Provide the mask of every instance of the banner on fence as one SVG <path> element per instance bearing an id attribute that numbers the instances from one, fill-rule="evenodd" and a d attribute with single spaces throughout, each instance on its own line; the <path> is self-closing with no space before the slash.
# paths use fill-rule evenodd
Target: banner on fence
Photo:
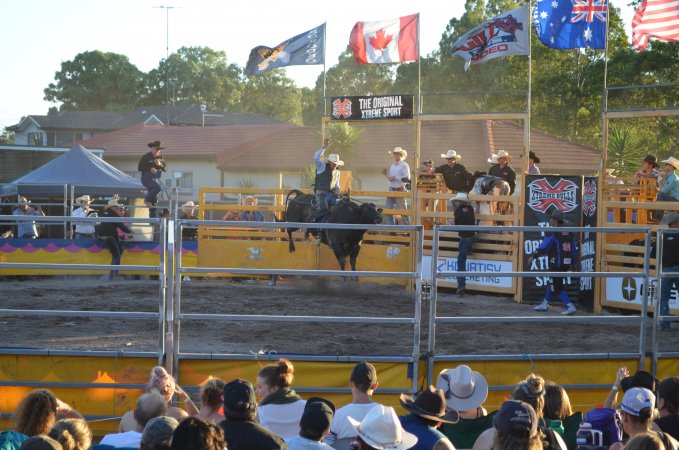
<path id="1" fill-rule="evenodd" d="M 489 286 L 501 288 L 512 288 L 512 277 L 497 277 L 492 273 L 507 272 L 514 270 L 510 261 L 483 260 L 481 259 L 467 259 L 467 274 L 466 283 L 469 288 L 473 286 Z M 438 259 L 437 272 L 452 272 L 457 271 L 457 258 L 444 257 Z M 432 277 L 431 264 L 432 256 L 423 256 L 422 268 L 423 276 L 423 280 L 431 281 Z M 444 276 L 442 279 L 455 282 L 456 276 Z"/>
<path id="2" fill-rule="evenodd" d="M 386 95 L 384 96 L 361 96 L 331 97 L 331 106 L 332 108 L 330 116 L 331 120 L 368 120 L 391 119 L 409 119 L 413 118 L 414 105 L 414 95 Z"/>

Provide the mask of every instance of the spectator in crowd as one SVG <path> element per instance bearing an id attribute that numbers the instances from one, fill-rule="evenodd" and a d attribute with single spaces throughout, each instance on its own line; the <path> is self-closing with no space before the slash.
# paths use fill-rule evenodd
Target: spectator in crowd
<path id="1" fill-rule="evenodd" d="M 606 176 L 606 182 L 609 184 L 614 184 L 623 185 L 624 181 L 622 180 L 615 174 L 616 170 L 615 168 L 609 168 L 605 170 Z"/>
<path id="2" fill-rule="evenodd" d="M 469 202 L 468 194 L 459 191 L 451 200 L 454 210 L 452 225 L 463 225 L 470 226 L 476 224 L 474 209 Z M 466 271 L 466 264 L 468 255 L 471 251 L 473 244 L 477 239 L 477 235 L 475 231 L 468 230 L 458 232 L 459 236 L 457 264 L 458 271 Z M 457 276 L 457 295 L 461 296 L 465 295 L 466 285 L 466 276 Z"/>
<path id="3" fill-rule="evenodd" d="M 344 165 L 338 154 L 329 154 L 327 158 L 323 156 L 325 151 L 330 144 L 330 140 L 326 138 L 324 141 L 323 146 L 316 151 L 313 157 L 315 168 L 314 194 L 316 198 L 316 213 L 315 220 L 326 224 L 329 211 L 329 207 L 335 205 L 340 194 L 340 172 L 337 168 Z"/>
<path id="4" fill-rule="evenodd" d="M 71 214 L 72 217 L 97 217 L 97 212 L 91 209 L 90 205 L 92 201 L 89 195 L 84 195 L 75 199 L 75 204 L 79 206 L 73 210 Z M 95 238 L 95 224 L 91 222 L 87 223 L 81 222 L 75 222 L 75 238 Z"/>
<path id="5" fill-rule="evenodd" d="M 393 155 L 394 163 L 388 168 L 383 169 L 382 172 L 387 178 L 389 182 L 388 185 L 390 191 L 401 192 L 407 192 L 406 186 L 410 181 L 410 167 L 405 161 L 407 157 L 407 151 L 400 147 L 396 147 L 390 153 Z M 386 209 L 396 209 L 407 210 L 407 200 L 403 197 L 396 198 L 392 197 L 387 197 L 386 202 Z M 389 225 L 400 224 L 409 225 L 409 219 L 407 215 L 399 216 L 385 215 L 385 224 Z"/>
<path id="6" fill-rule="evenodd" d="M 147 193 L 144 199 L 146 205 L 149 209 L 149 217 L 152 218 L 156 217 L 155 208 L 158 194 L 162 191 L 162 187 L 159 180 L 163 172 L 167 171 L 167 166 L 161 154 L 161 150 L 164 149 L 160 141 L 155 141 L 146 145 L 152 150 L 143 155 L 138 164 L 138 171 L 141 172 L 141 182 L 147 189 Z"/>
<path id="7" fill-rule="evenodd" d="M 671 157 L 660 162 L 664 163 L 663 175 L 664 175 L 659 185 L 660 189 L 656 199 L 659 201 L 679 201 L 679 178 L 675 172 L 679 167 L 679 160 L 673 157 Z"/>
<path id="8" fill-rule="evenodd" d="M 532 406 L 525 402 L 514 400 L 508 400 L 503 403 L 500 409 L 493 419 L 494 433 L 493 450 L 542 450 L 543 446 L 538 425 L 538 418 Z"/>
<path id="9" fill-rule="evenodd" d="M 173 433 L 179 424 L 177 420 L 173 418 L 165 416 L 160 416 L 149 420 L 144 428 L 141 439 L 140 450 L 169 450 Z"/>
<path id="10" fill-rule="evenodd" d="M 181 207 L 179 213 L 179 219 L 184 220 L 197 220 L 197 217 L 195 213 L 195 205 L 193 201 L 186 201 Z M 194 226 L 188 227 L 183 225 L 182 230 L 182 240 L 196 240 L 198 235 L 198 229 Z"/>
<path id="11" fill-rule="evenodd" d="M 664 444 L 658 437 L 656 433 L 648 432 L 643 432 L 637 434 L 626 443 L 623 450 L 664 450 L 665 448 Z"/>
<path id="12" fill-rule="evenodd" d="M 679 377 L 671 376 L 662 380 L 658 385 L 657 398 L 657 405 L 659 416 L 654 422 L 652 428 L 657 431 L 663 431 L 679 441 Z"/>
<path id="13" fill-rule="evenodd" d="M 307 401 L 299 424 L 300 428 L 299 435 L 287 438 L 286 443 L 289 450 L 332 450 L 332 447 L 322 442 L 323 438 L 329 433 L 331 423 L 333 419 L 335 408 L 333 404 L 327 400 L 317 397 L 312 397 Z"/>
<path id="14" fill-rule="evenodd" d="M 39 205 L 34 207 L 30 206 L 30 200 L 23 196 L 18 196 L 18 207 L 13 211 L 13 215 L 18 216 L 46 216 Z M 35 239 L 39 237 L 39 236 L 35 221 L 25 221 L 17 221 L 17 238 Z"/>
<path id="15" fill-rule="evenodd" d="M 334 447 L 338 447 L 340 442 L 346 442 L 356 437 L 356 430 L 354 425 L 349 421 L 349 417 L 357 421 L 362 421 L 371 409 L 377 405 L 373 401 L 373 395 L 378 386 L 378 381 L 375 367 L 369 363 L 364 361 L 356 364 L 351 373 L 349 380 L 349 384 L 352 394 L 352 402 L 338 409 L 335 413 L 330 427 L 330 431 L 324 440 L 325 443 Z"/>
<path id="16" fill-rule="evenodd" d="M 511 158 L 510 154 L 504 150 L 499 150 L 496 156 L 497 158 L 497 164 L 494 164 L 489 168 L 488 175 L 495 176 L 507 181 L 510 187 L 510 194 L 514 193 L 516 180 L 516 172 L 508 163 Z"/>
<path id="17" fill-rule="evenodd" d="M 20 450 L 64 450 L 59 442 L 48 436 L 44 435 L 38 435 L 30 438 L 23 442 L 20 447 L 17 448 Z"/>
<path id="18" fill-rule="evenodd" d="M 444 369 L 437 378 L 436 387 L 444 392 L 447 410 L 458 411 L 459 418 L 458 422 L 453 424 L 444 423 L 439 429 L 453 444 L 457 449 L 471 449 L 479 435 L 484 431 L 492 427 L 492 415 L 488 416 L 487 412 L 483 405 L 488 395 L 488 384 L 484 376 L 465 365 L 460 365 L 453 369 Z"/>
<path id="19" fill-rule="evenodd" d="M 107 249 L 111 252 L 112 258 L 111 265 L 120 265 L 121 259 L 124 249 L 119 236 L 118 229 L 129 235 L 133 234 L 132 230 L 127 227 L 122 220 L 119 222 L 102 222 L 99 229 L 99 236 Z M 116 194 L 112 199 L 108 201 L 107 205 L 99 217 L 106 218 L 120 218 L 122 215 L 122 206 Z M 112 270 L 109 276 L 109 280 L 114 280 L 118 273 L 118 270 Z"/>
<path id="20" fill-rule="evenodd" d="M 223 430 L 216 425 L 207 423 L 195 417 L 191 417 L 182 421 L 173 432 L 171 441 L 170 450 L 227 450 L 225 444 Z"/>
<path id="21" fill-rule="evenodd" d="M 132 414 L 135 422 L 135 428 L 131 430 L 105 435 L 100 442 L 100 444 L 120 448 L 139 448 L 141 443 L 142 433 L 145 427 L 150 420 L 156 417 L 165 416 L 168 408 L 164 398 L 157 390 L 145 393 L 137 400 L 135 408 Z"/>
<path id="22" fill-rule="evenodd" d="M 455 448 L 448 438 L 438 430 L 443 423 L 456 423 L 458 419 L 458 412 L 453 410 L 447 411 L 445 397 L 442 390 L 430 386 L 414 397 L 401 394 L 400 401 L 402 407 L 409 411 L 409 415 L 399 417 L 403 429 L 415 435 L 419 442 L 411 449 L 418 450 L 454 450 Z"/>
<path id="23" fill-rule="evenodd" d="M 218 378 L 211 378 L 202 385 L 200 392 L 201 403 L 199 411 L 195 416 L 208 423 L 219 424 L 224 418 L 223 414 L 219 413 L 222 407 L 222 395 L 226 383 L 222 380 Z"/>
<path id="24" fill-rule="evenodd" d="M 254 389 L 250 382 L 238 378 L 226 384 L 223 392 L 224 412 L 225 420 L 218 425 L 223 429 L 226 443 L 229 450 L 286 450 L 287 446 L 281 437 L 259 424 L 256 419 L 257 415 L 257 403 Z"/>
<path id="25" fill-rule="evenodd" d="M 157 391 L 164 398 L 167 411 L 163 414 L 181 421 L 189 415 L 194 415 L 198 414 L 199 410 L 193 402 L 188 394 L 177 384 L 175 379 L 161 366 L 157 366 L 152 369 L 148 383 L 145 389 L 146 392 Z M 119 432 L 134 430 L 138 429 L 139 424 L 135 420 L 132 412 L 126 412 L 122 418 L 119 427 Z M 172 399 L 175 394 L 181 397 L 188 411 L 170 405 Z"/>
<path id="26" fill-rule="evenodd" d="M 618 392 L 621 390 L 623 394 L 631 388 L 636 387 L 645 388 L 655 393 L 658 382 L 653 375 L 646 371 L 642 370 L 638 371 L 631 377 L 626 367 L 622 367 L 617 370 L 616 374 L 615 381 L 603 405 L 606 408 L 616 408 Z"/>
<path id="27" fill-rule="evenodd" d="M 261 425 L 284 438 L 299 435 L 299 423 L 306 403 L 291 387 L 293 380 L 294 367 L 289 360 L 281 358 L 276 365 L 265 366 L 258 373 L 256 384 L 256 393 L 261 401 L 258 410 L 258 417 Z"/>
<path id="28" fill-rule="evenodd" d="M 642 161 L 640 170 L 637 171 L 634 176 L 637 178 L 652 178 L 657 180 L 659 177 L 659 173 L 658 168 L 660 167 L 657 161 L 657 157 L 649 153 Z"/>
<path id="29" fill-rule="evenodd" d="M 662 240 L 663 250 L 661 261 L 662 271 L 666 273 L 662 278 L 660 297 L 660 305 L 659 312 L 661 316 L 668 316 L 670 312 L 669 309 L 669 302 L 672 292 L 672 286 L 679 286 L 679 276 L 675 275 L 679 270 L 679 233 L 665 233 Z M 661 223 L 668 226 L 671 230 L 679 228 L 679 212 L 669 212 L 664 215 Z M 669 331 L 671 326 L 671 322 L 667 320 L 660 320 L 660 327 L 661 331 Z M 656 242 L 653 242 L 651 250 L 651 257 L 656 257 L 657 250 L 656 246 Z"/>
<path id="30" fill-rule="evenodd" d="M 48 434 L 48 436 L 58 441 L 64 450 L 89 450 L 92 443 L 92 433 L 86 421 L 82 419 L 61 419 L 54 425 Z"/>
<path id="31" fill-rule="evenodd" d="M 458 162 L 462 157 L 453 149 L 449 149 L 446 154 L 441 154 L 441 158 L 446 159 L 446 164 L 429 168 L 429 174 L 438 173 L 442 174 L 446 187 L 454 193 L 461 192 L 467 192 L 471 189 L 470 182 L 471 175 L 464 165 L 463 165 Z"/>
<path id="32" fill-rule="evenodd" d="M 244 221 L 256 221 L 261 222 L 265 221 L 264 214 L 260 211 L 254 210 L 256 211 L 241 211 L 239 220 Z M 245 196 L 244 205 L 249 206 L 256 207 L 258 203 L 257 198 L 251 195 Z"/>
<path id="33" fill-rule="evenodd" d="M 355 450 L 401 450 L 414 449 L 419 439 L 413 434 L 403 429 L 393 408 L 376 404 L 360 422 L 350 417 L 348 420 L 354 425 L 357 434 L 355 446 L 351 447 Z"/>
<path id="34" fill-rule="evenodd" d="M 232 211 L 230 210 L 225 213 L 221 220 L 226 221 L 238 221 L 240 216 L 239 212 L 237 211 Z"/>
<path id="35" fill-rule="evenodd" d="M 568 394 L 563 387 L 553 382 L 547 382 L 545 386 L 545 401 L 543 409 L 543 419 L 547 428 L 554 430 L 562 437 L 568 449 L 573 450 L 577 448 L 577 434 L 583 415 L 581 412 L 573 412 Z"/>
<path id="36" fill-rule="evenodd" d="M 541 173 L 539 167 L 536 165 L 540 163 L 540 158 L 536 155 L 534 151 L 529 151 L 529 163 L 528 174 L 531 175 L 538 175 Z"/>
<path id="37" fill-rule="evenodd" d="M 528 257 L 528 262 L 531 266 L 536 257 L 543 255 L 547 255 L 548 259 L 548 269 L 554 271 L 565 272 L 577 269 L 577 261 L 578 249 L 574 234 L 569 232 L 560 232 L 557 231 L 548 233 L 534 253 Z M 577 312 L 577 308 L 572 302 L 565 287 L 565 279 L 562 277 L 550 277 L 550 278 L 543 301 L 532 309 L 536 311 L 547 311 L 552 295 L 556 294 L 563 303 L 565 308 L 560 314 L 571 315 Z M 565 223 L 564 213 L 557 209 L 550 217 L 549 222 L 550 227 L 559 227 Z"/>
<path id="38" fill-rule="evenodd" d="M 623 428 L 626 434 L 631 438 L 640 433 L 651 431 L 651 427 L 653 419 L 656 415 L 655 404 L 655 396 L 649 389 L 634 387 L 626 391 L 621 402 L 620 407 Z M 653 431 L 663 443 L 666 450 L 675 450 L 679 447 L 679 443 L 668 434 L 662 432 Z M 621 450 L 626 442 L 625 441 L 612 444 L 609 450 Z"/>

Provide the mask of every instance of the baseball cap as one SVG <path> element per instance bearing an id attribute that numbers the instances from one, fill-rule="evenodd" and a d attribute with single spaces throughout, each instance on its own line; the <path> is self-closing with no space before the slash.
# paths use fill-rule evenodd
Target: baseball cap
<path id="1" fill-rule="evenodd" d="M 171 417 L 165 416 L 159 416 L 148 421 L 143 431 L 141 441 L 145 447 L 152 449 L 161 444 L 169 445 L 174 431 L 179 424 L 177 420 Z"/>
<path id="2" fill-rule="evenodd" d="M 530 437 L 536 435 L 538 430 L 538 422 L 536 414 L 532 406 L 525 402 L 514 400 L 508 400 L 503 403 L 500 409 L 493 419 L 493 425 L 501 434 L 507 434 Z"/>
<path id="3" fill-rule="evenodd" d="M 252 385 L 248 380 L 236 379 L 225 385 L 223 392 L 223 402 L 224 408 L 233 411 L 245 411 L 254 410 L 257 405 L 254 389 Z"/>
<path id="4" fill-rule="evenodd" d="M 334 405 L 328 400 L 318 397 L 308 398 L 300 420 L 300 428 L 318 432 L 322 434 L 328 430 L 333 419 L 335 410 Z"/>
<path id="5" fill-rule="evenodd" d="M 353 369 L 350 378 L 355 384 L 361 384 L 370 386 L 374 385 L 377 381 L 377 375 L 375 367 L 371 364 L 365 361 L 363 361 L 356 364 Z"/>
<path id="6" fill-rule="evenodd" d="M 646 408 L 654 409 L 655 404 L 655 396 L 649 389 L 634 387 L 636 388 L 631 388 L 625 392 L 620 407 L 621 410 L 633 416 L 640 416 L 642 410 Z"/>
<path id="7" fill-rule="evenodd" d="M 43 435 L 38 435 L 29 438 L 23 442 L 19 448 L 21 450 L 62 450 L 63 448 L 61 444 L 53 438 Z"/>

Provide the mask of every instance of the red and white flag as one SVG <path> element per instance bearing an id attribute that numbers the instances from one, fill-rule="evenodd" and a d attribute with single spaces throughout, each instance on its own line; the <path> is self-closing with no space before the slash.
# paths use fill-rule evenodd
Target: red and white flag
<path id="1" fill-rule="evenodd" d="M 632 22 L 632 46 L 637 50 L 643 50 L 647 48 L 649 39 L 654 38 L 665 41 L 679 41 L 679 1 L 675 0 L 644 0 L 636 12 Z"/>
<path id="2" fill-rule="evenodd" d="M 353 50 L 355 59 L 358 64 L 370 64 L 393 63 L 418 60 L 419 56 L 418 34 L 419 14 L 415 14 L 391 20 L 368 22 L 358 22 L 354 25 L 350 37 L 350 46 Z"/>

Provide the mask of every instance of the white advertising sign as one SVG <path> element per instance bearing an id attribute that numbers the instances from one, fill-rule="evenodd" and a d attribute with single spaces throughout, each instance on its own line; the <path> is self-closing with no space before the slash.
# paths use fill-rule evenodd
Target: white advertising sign
<path id="1" fill-rule="evenodd" d="M 467 273 L 466 280 L 467 286 L 489 286 L 505 288 L 512 288 L 512 277 L 497 277 L 492 274 L 499 272 L 511 272 L 513 269 L 511 261 L 480 260 L 482 259 L 467 259 Z M 440 273 L 457 271 L 457 258 L 438 258 L 438 264 L 437 271 Z M 431 282 L 432 276 L 431 266 L 432 260 L 432 256 L 423 256 L 423 279 Z M 444 279 L 452 281 L 456 281 L 456 277 L 452 276 L 446 276 L 438 280 Z"/>
<path id="2" fill-rule="evenodd" d="M 608 278 L 606 281 L 606 297 L 607 301 L 613 301 L 641 305 L 643 298 L 643 293 L 645 288 L 645 282 L 644 277 L 632 276 L 621 278 Z M 671 292 L 669 302 L 670 310 L 679 308 L 679 293 L 676 289 L 676 286 Z M 652 304 L 652 298 L 656 290 L 657 280 L 653 277 L 649 279 L 650 285 L 648 288 L 649 304 Z"/>

